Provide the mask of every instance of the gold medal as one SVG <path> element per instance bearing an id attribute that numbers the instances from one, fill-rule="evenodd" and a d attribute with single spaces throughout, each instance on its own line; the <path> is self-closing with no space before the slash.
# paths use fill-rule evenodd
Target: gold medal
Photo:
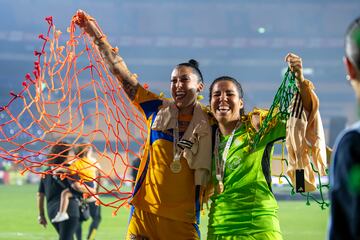
<path id="1" fill-rule="evenodd" d="M 181 168 L 181 164 L 179 160 L 175 160 L 170 164 L 170 168 L 173 173 L 178 173 L 180 172 L 182 167 Z"/>
<path id="2" fill-rule="evenodd" d="M 222 181 L 219 181 L 217 186 L 217 190 L 218 194 L 219 194 L 223 193 L 224 189 L 224 186 Z"/>

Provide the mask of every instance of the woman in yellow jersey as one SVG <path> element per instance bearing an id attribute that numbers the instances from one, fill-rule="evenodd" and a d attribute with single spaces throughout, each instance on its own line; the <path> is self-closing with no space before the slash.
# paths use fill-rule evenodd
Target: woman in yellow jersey
<path id="1" fill-rule="evenodd" d="M 94 19 L 82 11 L 78 11 L 76 16 L 78 25 L 83 28 L 86 33 L 92 37 L 112 73 L 117 78 L 130 99 L 143 115 L 147 123 L 148 135 L 142 160 L 141 160 L 131 203 L 133 207 L 128 229 L 127 239 L 199 239 L 200 235 L 198 226 L 202 192 L 208 181 L 211 167 L 211 130 L 207 113 L 197 101 L 198 94 L 204 87 L 202 75 L 195 60 L 179 64 L 172 70 L 170 86 L 172 99 L 164 99 L 142 87 L 134 74 L 131 74 L 123 60 L 106 39 Z"/>
<path id="2" fill-rule="evenodd" d="M 210 88 L 210 100 L 211 110 L 218 123 L 218 129 L 215 134 L 213 169 L 212 177 L 216 192 L 211 198 L 212 202 L 209 214 L 208 239 L 215 240 L 281 240 L 282 236 L 277 215 L 278 206 L 271 189 L 270 163 L 269 158 L 274 141 L 285 138 L 285 123 L 276 119 L 257 145 L 252 150 L 252 142 L 250 137 L 254 132 L 258 131 L 261 124 L 259 117 L 266 115 L 267 111 L 258 109 L 246 116 L 244 112 L 243 92 L 241 84 L 235 79 L 227 76 L 216 78 Z M 312 104 L 310 95 L 311 89 L 304 79 L 302 72 L 302 60 L 294 54 L 287 54 L 286 59 L 290 68 L 295 74 L 305 110 L 311 112 Z"/>

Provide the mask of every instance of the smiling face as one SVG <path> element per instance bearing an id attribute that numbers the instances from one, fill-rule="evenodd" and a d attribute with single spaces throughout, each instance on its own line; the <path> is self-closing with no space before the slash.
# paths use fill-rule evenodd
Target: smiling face
<path id="1" fill-rule="evenodd" d="M 225 123 L 232 122 L 236 121 L 240 119 L 240 110 L 243 109 L 243 101 L 239 94 L 238 90 L 236 86 L 232 81 L 226 80 L 222 80 L 215 83 L 211 91 L 211 100 L 210 102 L 211 110 L 214 116 L 219 123 Z"/>
<path id="2" fill-rule="evenodd" d="M 199 92 L 203 89 L 203 83 L 199 82 L 199 78 L 197 74 L 194 73 L 192 67 L 183 66 L 179 66 L 174 69 L 171 75 L 171 93 L 177 107 L 181 110 L 181 109 L 190 108 L 194 106 Z"/>

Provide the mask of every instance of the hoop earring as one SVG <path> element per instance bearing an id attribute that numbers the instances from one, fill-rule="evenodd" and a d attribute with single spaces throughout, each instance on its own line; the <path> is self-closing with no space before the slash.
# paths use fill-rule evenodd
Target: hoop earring
<path id="1" fill-rule="evenodd" d="M 348 75 L 346 75 L 347 82 L 348 81 L 352 80 L 350 79 L 352 78 Z"/>

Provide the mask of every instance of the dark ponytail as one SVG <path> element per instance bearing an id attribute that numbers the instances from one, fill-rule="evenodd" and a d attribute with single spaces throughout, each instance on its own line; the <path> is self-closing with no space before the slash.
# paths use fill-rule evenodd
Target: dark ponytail
<path id="1" fill-rule="evenodd" d="M 186 66 L 186 67 L 190 67 L 194 70 L 193 72 L 198 76 L 199 80 L 199 82 L 203 83 L 203 77 L 201 72 L 199 68 L 199 64 L 196 60 L 192 59 L 189 60 L 189 61 L 185 63 L 181 63 L 177 65 L 177 67 Z"/>

